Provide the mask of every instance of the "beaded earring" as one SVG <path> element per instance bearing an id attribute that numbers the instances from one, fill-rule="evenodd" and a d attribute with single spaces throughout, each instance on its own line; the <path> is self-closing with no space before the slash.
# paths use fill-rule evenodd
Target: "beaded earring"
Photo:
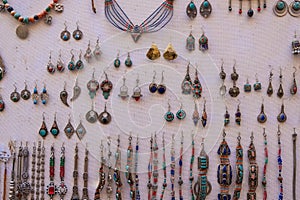
<path id="1" fill-rule="evenodd" d="M 76 78 L 74 87 L 73 88 L 73 95 L 71 99 L 70 100 L 71 102 L 77 99 L 79 96 L 81 92 L 81 89 L 78 84 L 78 78 Z"/>
<path id="2" fill-rule="evenodd" d="M 196 101 L 194 101 L 195 106 L 194 107 L 194 111 L 192 116 L 192 120 L 193 120 L 195 126 L 197 126 L 199 119 L 200 121 L 200 116 L 198 110 Z"/>
<path id="3" fill-rule="evenodd" d="M 159 94 L 164 94 L 166 91 L 166 87 L 164 83 L 163 84 L 164 78 L 164 71 L 162 71 L 162 76 L 160 84 L 158 86 L 157 90 Z"/>
<path id="4" fill-rule="evenodd" d="M 239 102 L 237 108 L 235 115 L 235 121 L 237 125 L 241 125 L 241 119 L 240 104 L 241 104 L 240 100 L 237 101 Z"/>
<path id="5" fill-rule="evenodd" d="M 176 115 L 177 119 L 182 120 L 186 117 L 186 112 L 181 108 L 183 107 L 182 102 L 180 108 L 176 113 Z"/>
<path id="6" fill-rule="evenodd" d="M 139 85 L 139 77 L 137 77 L 136 82 L 136 86 L 137 87 L 133 88 L 133 95 L 131 97 L 135 99 L 137 101 L 141 100 L 140 99 L 143 95 L 141 93 L 141 89 Z"/>
<path id="7" fill-rule="evenodd" d="M 205 35 L 205 33 L 203 29 L 204 28 L 201 28 L 203 33 L 202 34 L 200 38 L 199 39 L 199 50 L 203 52 L 207 50 L 208 50 L 208 39 Z"/>
<path id="8" fill-rule="evenodd" d="M 205 18 L 209 17 L 209 15 L 210 15 L 212 11 L 212 7 L 209 1 L 208 0 L 204 0 L 201 4 L 200 9 L 200 11 L 199 11 L 201 15 Z"/>
<path id="9" fill-rule="evenodd" d="M 154 71 L 154 75 L 153 76 L 152 81 L 149 86 L 149 90 L 151 93 L 155 93 L 156 92 L 158 87 L 156 83 L 155 84 L 156 71 Z"/>
<path id="10" fill-rule="evenodd" d="M 68 92 L 66 90 L 66 80 L 64 83 L 64 87 L 63 91 L 60 92 L 60 98 L 63 104 L 67 106 L 68 108 L 69 106 L 69 105 L 67 101 L 68 97 Z"/>
<path id="11" fill-rule="evenodd" d="M 45 83 L 41 94 L 40 93 L 40 97 L 43 105 L 44 104 L 45 105 L 47 103 L 49 96 L 47 92 L 46 86 Z"/>
<path id="12" fill-rule="evenodd" d="M 102 53 L 100 48 L 99 41 L 99 36 L 96 42 L 95 48 L 93 52 L 93 56 L 94 55 L 96 59 L 99 59 Z"/>
<path id="13" fill-rule="evenodd" d="M 101 83 L 100 88 L 101 88 L 104 99 L 108 99 L 109 95 L 110 97 L 110 92 L 113 88 L 113 84 L 112 83 L 108 78 L 108 76 L 106 72 L 104 72 L 105 78 Z"/>
<path id="14" fill-rule="evenodd" d="M 281 123 L 285 122 L 287 119 L 287 115 L 285 114 L 284 107 L 284 103 L 282 102 L 281 108 L 281 112 L 279 113 L 277 117 L 277 121 Z"/>
<path id="15" fill-rule="evenodd" d="M 222 80 L 222 84 L 219 90 L 220 90 L 221 97 L 222 96 L 224 96 L 225 95 L 227 90 L 225 84 L 224 85 L 226 77 L 226 73 L 224 71 L 224 66 L 223 68 L 224 62 L 222 58 L 221 70 L 219 74 L 220 79 Z"/>
<path id="16" fill-rule="evenodd" d="M 11 94 L 10 97 L 11 101 L 16 102 L 18 102 L 20 99 L 20 94 L 21 93 L 17 92 L 17 88 L 15 83 L 14 85 L 15 89 L 14 90 Z"/>
<path id="17" fill-rule="evenodd" d="M 51 52 L 50 50 L 49 56 L 49 60 L 47 66 L 47 71 L 51 74 L 53 74 L 55 71 L 55 67 L 53 63 L 52 62 L 51 56 Z"/>
<path id="18" fill-rule="evenodd" d="M 119 51 L 116 58 L 114 61 L 114 66 L 115 68 L 119 68 L 121 64 L 121 62 L 119 58 Z"/>
<path id="19" fill-rule="evenodd" d="M 106 125 L 110 123 L 112 118 L 110 114 L 110 113 L 107 112 L 107 107 L 105 102 L 105 104 L 104 111 L 99 114 L 98 119 L 100 123 Z"/>
<path id="20" fill-rule="evenodd" d="M 295 54 L 300 54 L 300 43 L 298 39 L 297 38 L 296 32 L 295 30 L 294 40 L 292 42 L 292 46 L 291 44 L 292 48 L 292 54 L 297 55 Z"/>
<path id="21" fill-rule="evenodd" d="M 90 47 L 90 42 L 89 40 L 88 46 L 84 55 L 85 60 L 89 63 L 91 58 L 92 58 L 92 54 L 93 56 L 92 51 Z"/>
<path id="22" fill-rule="evenodd" d="M 32 96 L 33 104 L 35 104 L 36 106 L 37 102 L 38 104 L 39 96 L 37 88 L 37 83 L 35 83 L 35 85 Z"/>
<path id="23" fill-rule="evenodd" d="M 194 51 L 195 49 L 195 38 L 192 34 L 192 30 L 186 40 L 186 49 L 189 51 Z"/>
<path id="24" fill-rule="evenodd" d="M 83 69 L 84 68 L 84 64 L 82 60 L 82 50 L 80 50 L 79 58 L 76 63 L 75 66 L 76 69 L 79 70 Z"/>
<path id="25" fill-rule="evenodd" d="M 44 138 L 47 136 L 48 132 L 47 127 L 45 121 L 45 112 L 43 112 L 43 116 L 42 114 L 43 119 L 41 127 L 39 130 L 39 135 Z"/>
<path id="26" fill-rule="evenodd" d="M 74 133 L 75 131 L 75 130 L 72 124 L 71 123 L 71 116 L 69 113 L 69 117 L 68 122 L 64 129 L 64 131 L 68 139 L 70 139 Z"/>
<path id="27" fill-rule="evenodd" d="M 85 116 L 87 121 L 90 123 L 94 123 L 96 122 L 98 118 L 98 114 L 94 109 L 94 102 L 92 102 L 91 110 L 87 112 Z"/>
<path id="28" fill-rule="evenodd" d="M 57 61 L 56 68 L 59 72 L 63 72 L 65 68 L 64 66 L 64 62 L 63 62 L 61 57 L 62 57 L 61 53 L 61 49 L 59 52 L 59 56 Z"/>
<path id="29" fill-rule="evenodd" d="M 152 43 L 152 44 L 147 53 L 146 52 L 146 57 L 151 60 L 155 60 L 159 58 L 161 55 L 159 50 L 156 44 L 154 43 Z"/>
<path id="30" fill-rule="evenodd" d="M 191 93 L 192 89 L 192 83 L 189 73 L 189 69 L 190 63 L 188 63 L 185 77 L 181 84 L 182 94 L 187 95 L 189 95 Z"/>
<path id="31" fill-rule="evenodd" d="M 174 115 L 171 111 L 170 109 L 171 109 L 170 103 L 168 101 L 168 111 L 165 113 L 164 118 L 167 122 L 170 122 L 174 120 Z"/>
<path id="32" fill-rule="evenodd" d="M 192 85 L 192 89 L 193 97 L 197 99 L 199 99 L 201 97 L 202 91 L 202 86 L 199 80 L 198 75 L 198 71 L 196 67 L 195 73 L 195 77 L 194 81 Z"/>
<path id="33" fill-rule="evenodd" d="M 197 8 L 193 0 L 191 0 L 189 4 L 188 4 L 186 8 L 186 12 L 187 16 L 191 19 L 194 19 L 197 15 Z"/>
<path id="34" fill-rule="evenodd" d="M 118 96 L 122 98 L 124 100 L 129 97 L 128 92 L 128 88 L 125 84 L 126 79 L 127 78 L 123 77 L 123 84 L 120 88 L 120 92 Z"/>
<path id="35" fill-rule="evenodd" d="M 269 80 L 269 84 L 267 90 L 267 95 L 270 96 L 273 94 L 272 78 L 273 75 L 272 70 L 270 71 Z"/>
<path id="36" fill-rule="evenodd" d="M 58 135 L 60 131 L 59 130 L 56 119 L 56 112 L 54 116 L 54 121 L 52 126 L 50 130 L 50 133 L 56 138 Z"/>
<path id="37" fill-rule="evenodd" d="M 130 59 L 130 54 L 128 51 L 127 57 L 125 61 L 125 66 L 128 67 L 132 67 L 132 63 L 133 65 L 131 58 Z"/>
<path id="38" fill-rule="evenodd" d="M 206 109 L 206 100 L 204 97 L 204 101 L 202 115 L 201 120 L 203 128 L 205 128 L 205 127 L 207 124 L 207 118 L 208 120 Z"/>
<path id="39" fill-rule="evenodd" d="M 288 11 L 288 6 L 286 2 L 282 0 L 278 0 L 273 7 L 273 11 L 276 16 L 281 17 L 286 15 Z"/>
<path id="40" fill-rule="evenodd" d="M 78 21 L 76 22 L 77 28 L 73 33 L 73 37 L 75 40 L 79 40 L 82 39 L 83 35 L 82 31 L 80 30 L 79 29 L 79 24 L 78 26 L 79 22 Z"/>
<path id="41" fill-rule="evenodd" d="M 282 77 L 283 79 L 282 70 L 280 67 L 280 75 L 279 76 L 280 80 L 280 84 L 277 92 L 277 96 L 280 98 L 282 98 L 284 94 L 282 83 Z"/>
<path id="42" fill-rule="evenodd" d="M 31 97 L 31 93 L 27 88 L 27 86 L 26 81 L 24 82 L 25 86 L 24 88 L 21 92 L 21 97 L 23 100 L 27 100 Z"/>
<path id="43" fill-rule="evenodd" d="M 264 100 L 263 100 L 262 104 L 261 105 L 261 109 L 260 113 L 257 117 L 257 121 L 260 123 L 265 123 L 267 120 L 267 116 L 264 111 L 264 102 L 263 104 Z"/>
<path id="44" fill-rule="evenodd" d="M 63 41 L 68 41 L 70 38 L 70 33 L 67 29 L 67 26 L 65 21 L 64 25 L 65 27 L 64 31 L 61 32 L 60 36 Z"/>
<path id="45" fill-rule="evenodd" d="M 68 68 L 70 71 L 74 71 L 76 69 L 75 64 L 74 56 L 73 51 L 73 50 L 72 48 L 70 52 L 71 54 L 71 58 L 68 64 Z"/>
<path id="46" fill-rule="evenodd" d="M 297 87 L 296 78 L 295 80 L 297 68 L 295 67 L 294 66 L 295 71 L 293 73 L 293 83 L 290 89 L 290 93 L 293 95 L 295 95 L 297 92 Z"/>
<path id="47" fill-rule="evenodd" d="M 254 90 L 255 91 L 260 91 L 262 88 L 261 82 L 258 80 L 258 75 L 257 72 L 255 76 L 256 78 L 256 84 L 255 82 L 253 86 Z"/>
<path id="48" fill-rule="evenodd" d="M 300 4 L 299 0 L 295 0 L 291 2 L 289 6 L 289 10 L 288 10 L 291 16 L 295 17 L 299 17 L 300 15 Z"/>
<path id="49" fill-rule="evenodd" d="M 224 126 L 227 126 L 230 122 L 230 115 L 228 111 L 227 107 L 226 105 L 226 110 L 224 116 Z"/>

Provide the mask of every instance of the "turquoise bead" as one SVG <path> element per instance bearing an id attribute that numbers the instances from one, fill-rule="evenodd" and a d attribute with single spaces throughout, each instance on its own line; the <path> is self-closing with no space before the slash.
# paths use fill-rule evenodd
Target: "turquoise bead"
<path id="1" fill-rule="evenodd" d="M 3 0 L 3 2 L 2 0 L 3 4 L 7 4 L 7 0 Z"/>
<path id="2" fill-rule="evenodd" d="M 295 10 L 299 10 L 300 8 L 300 2 L 295 2 L 293 5 L 293 9 Z"/>
<path id="3" fill-rule="evenodd" d="M 29 18 L 28 17 L 24 17 L 23 22 L 23 23 L 28 24 L 29 22 Z"/>
<path id="4" fill-rule="evenodd" d="M 80 134 L 84 133 L 83 132 L 83 128 L 82 130 L 81 128 L 76 131 Z"/>
<path id="5" fill-rule="evenodd" d="M 209 5 L 208 1 L 204 1 L 203 4 L 204 8 L 208 8 L 209 6 Z"/>
<path id="6" fill-rule="evenodd" d="M 71 128 L 67 128 L 66 131 L 69 133 L 71 133 Z"/>
<path id="7" fill-rule="evenodd" d="M 277 9 L 279 10 L 283 10 L 285 6 L 284 2 L 281 1 L 277 3 Z"/>
<path id="8" fill-rule="evenodd" d="M 51 132 L 53 135 L 57 135 L 58 131 L 57 129 L 52 129 Z"/>
<path id="9" fill-rule="evenodd" d="M 45 137 L 47 132 L 45 131 L 47 130 L 42 129 L 44 130 L 40 130 L 39 133 L 42 137 Z"/>
<path id="10" fill-rule="evenodd" d="M 14 16 L 15 19 L 19 19 L 20 16 L 22 16 L 18 13 L 15 13 Z"/>
<path id="11" fill-rule="evenodd" d="M 189 5 L 190 9 L 195 9 L 196 6 L 195 6 L 194 2 L 191 2 Z"/>

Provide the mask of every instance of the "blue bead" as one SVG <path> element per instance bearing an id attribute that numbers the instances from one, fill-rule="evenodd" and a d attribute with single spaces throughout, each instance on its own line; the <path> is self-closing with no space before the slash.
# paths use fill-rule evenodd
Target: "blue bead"
<path id="1" fill-rule="evenodd" d="M 157 87 L 156 86 L 152 86 L 151 88 L 150 86 L 150 91 L 151 93 L 155 93 L 157 91 Z"/>
<path id="2" fill-rule="evenodd" d="M 179 166 L 182 166 L 182 160 L 179 160 Z"/>
<path id="3" fill-rule="evenodd" d="M 42 100 L 42 104 L 46 104 L 46 100 Z"/>
<path id="4" fill-rule="evenodd" d="M 34 89 L 34 93 L 37 93 L 37 88 L 35 87 Z"/>
<path id="5" fill-rule="evenodd" d="M 12 12 L 14 10 L 13 7 L 9 6 L 7 9 L 8 12 Z"/>
<path id="6" fill-rule="evenodd" d="M 43 91 L 41 92 L 46 93 L 47 92 L 45 87 L 44 89 L 43 87 Z"/>
<path id="7" fill-rule="evenodd" d="M 33 103 L 36 104 L 37 104 L 37 100 L 33 100 Z"/>

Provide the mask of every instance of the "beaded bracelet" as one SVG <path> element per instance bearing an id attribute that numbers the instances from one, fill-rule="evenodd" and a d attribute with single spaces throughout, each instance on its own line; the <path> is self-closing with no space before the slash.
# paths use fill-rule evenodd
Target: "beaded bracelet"
<path id="1" fill-rule="evenodd" d="M 279 125 L 278 126 L 278 130 L 277 134 L 278 138 L 278 155 L 277 159 L 278 165 L 278 170 L 279 172 L 278 179 L 280 186 L 280 190 L 278 198 L 278 200 L 283 200 L 283 184 L 282 169 L 282 165 L 281 148 L 281 142 L 280 137 L 281 133 Z"/>
<path id="2" fill-rule="evenodd" d="M 236 156 L 236 184 L 233 196 L 233 200 L 238 200 L 240 198 L 240 194 L 242 189 L 242 185 L 244 172 L 243 163 L 243 149 L 240 142 L 241 139 L 240 132 L 239 135 L 237 138 Z"/>
<path id="3" fill-rule="evenodd" d="M 162 191 L 160 196 L 160 200 L 163 200 L 165 190 L 167 186 L 167 178 L 166 167 L 166 163 L 165 148 L 165 144 L 164 133 L 163 136 L 163 141 L 162 139 L 163 147 L 163 162 L 162 166 L 163 168 L 164 180 L 162 186 Z"/>
<path id="4" fill-rule="evenodd" d="M 265 159 L 263 171 L 263 178 L 262 183 L 264 192 L 263 193 L 263 200 L 267 200 L 267 193 L 266 184 L 267 186 L 266 176 L 268 161 L 268 156 L 267 141 L 267 136 L 265 132 L 265 127 L 263 130 L 264 142 L 265 148 L 264 146 L 264 151 Z"/>
<path id="5" fill-rule="evenodd" d="M 181 139 L 180 150 L 179 165 L 179 176 L 178 180 L 179 190 L 179 199 L 182 200 L 183 200 L 182 187 L 183 182 L 182 177 L 182 173 L 183 157 L 183 142 L 184 136 L 183 138 L 183 133 L 182 131 Z"/>

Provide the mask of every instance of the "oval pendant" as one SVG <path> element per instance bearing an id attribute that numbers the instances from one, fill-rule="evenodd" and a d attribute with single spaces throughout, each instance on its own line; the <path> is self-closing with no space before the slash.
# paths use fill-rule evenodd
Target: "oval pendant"
<path id="1" fill-rule="evenodd" d="M 127 67 L 131 67 L 132 65 L 133 64 L 129 54 L 128 52 L 128 55 L 125 61 L 125 66 Z"/>
<path id="2" fill-rule="evenodd" d="M 209 1 L 208 0 L 204 0 L 201 5 L 200 8 L 200 14 L 205 18 L 206 18 L 210 15 L 212 11 L 212 7 Z"/>
<path id="3" fill-rule="evenodd" d="M 20 25 L 19 25 L 16 30 L 16 35 L 21 39 L 26 39 L 28 37 L 29 33 L 28 27 L 24 24 Z"/>
<path id="4" fill-rule="evenodd" d="M 194 19 L 197 15 L 197 9 L 195 4 L 192 0 L 188 5 L 186 9 L 186 13 L 187 15 L 190 19 Z"/>
<path id="5" fill-rule="evenodd" d="M 105 111 L 101 113 L 100 114 L 98 118 L 98 119 L 100 123 L 105 125 L 110 123 L 111 119 L 111 117 L 110 113 L 107 112 L 105 108 Z"/>
<path id="6" fill-rule="evenodd" d="M 176 116 L 179 120 L 183 120 L 186 116 L 186 112 L 183 110 L 181 109 L 177 111 Z"/>
<path id="7" fill-rule="evenodd" d="M 64 127 L 64 131 L 66 135 L 68 138 L 69 140 L 71 138 L 75 131 L 73 126 L 70 121 L 69 119 L 69 121 L 65 128 Z"/>
<path id="8" fill-rule="evenodd" d="M 282 123 L 286 121 L 287 119 L 287 117 L 284 111 L 284 105 L 282 104 L 281 108 L 281 112 L 278 114 L 277 118 L 278 122 Z"/>
<path id="9" fill-rule="evenodd" d="M 95 123 L 97 121 L 98 117 L 98 113 L 92 109 L 93 110 L 88 111 L 86 114 L 86 120 L 91 123 Z"/>
<path id="10" fill-rule="evenodd" d="M 277 92 L 277 96 L 280 98 L 282 98 L 284 94 L 283 88 L 281 83 Z"/>
<path id="11" fill-rule="evenodd" d="M 291 88 L 290 87 L 290 92 L 293 96 L 294 95 L 297 93 L 297 86 L 295 78 L 293 81 L 293 84 Z"/>
<path id="12" fill-rule="evenodd" d="M 264 106 L 262 103 L 261 107 L 261 111 L 259 115 L 257 117 L 257 121 L 260 123 L 265 123 L 267 121 L 267 117 L 265 113 L 264 112 Z"/>
<path id="13" fill-rule="evenodd" d="M 267 92 L 268 96 L 271 96 L 273 93 L 273 89 L 272 84 L 273 83 L 269 82 L 269 87 L 268 85 Z"/>
<path id="14" fill-rule="evenodd" d="M 165 113 L 164 117 L 167 122 L 170 122 L 174 120 L 174 114 L 171 112 L 169 111 Z"/>
<path id="15" fill-rule="evenodd" d="M 117 57 L 114 61 L 114 66 L 115 68 L 119 68 L 121 64 L 119 57 L 118 59 Z"/>

